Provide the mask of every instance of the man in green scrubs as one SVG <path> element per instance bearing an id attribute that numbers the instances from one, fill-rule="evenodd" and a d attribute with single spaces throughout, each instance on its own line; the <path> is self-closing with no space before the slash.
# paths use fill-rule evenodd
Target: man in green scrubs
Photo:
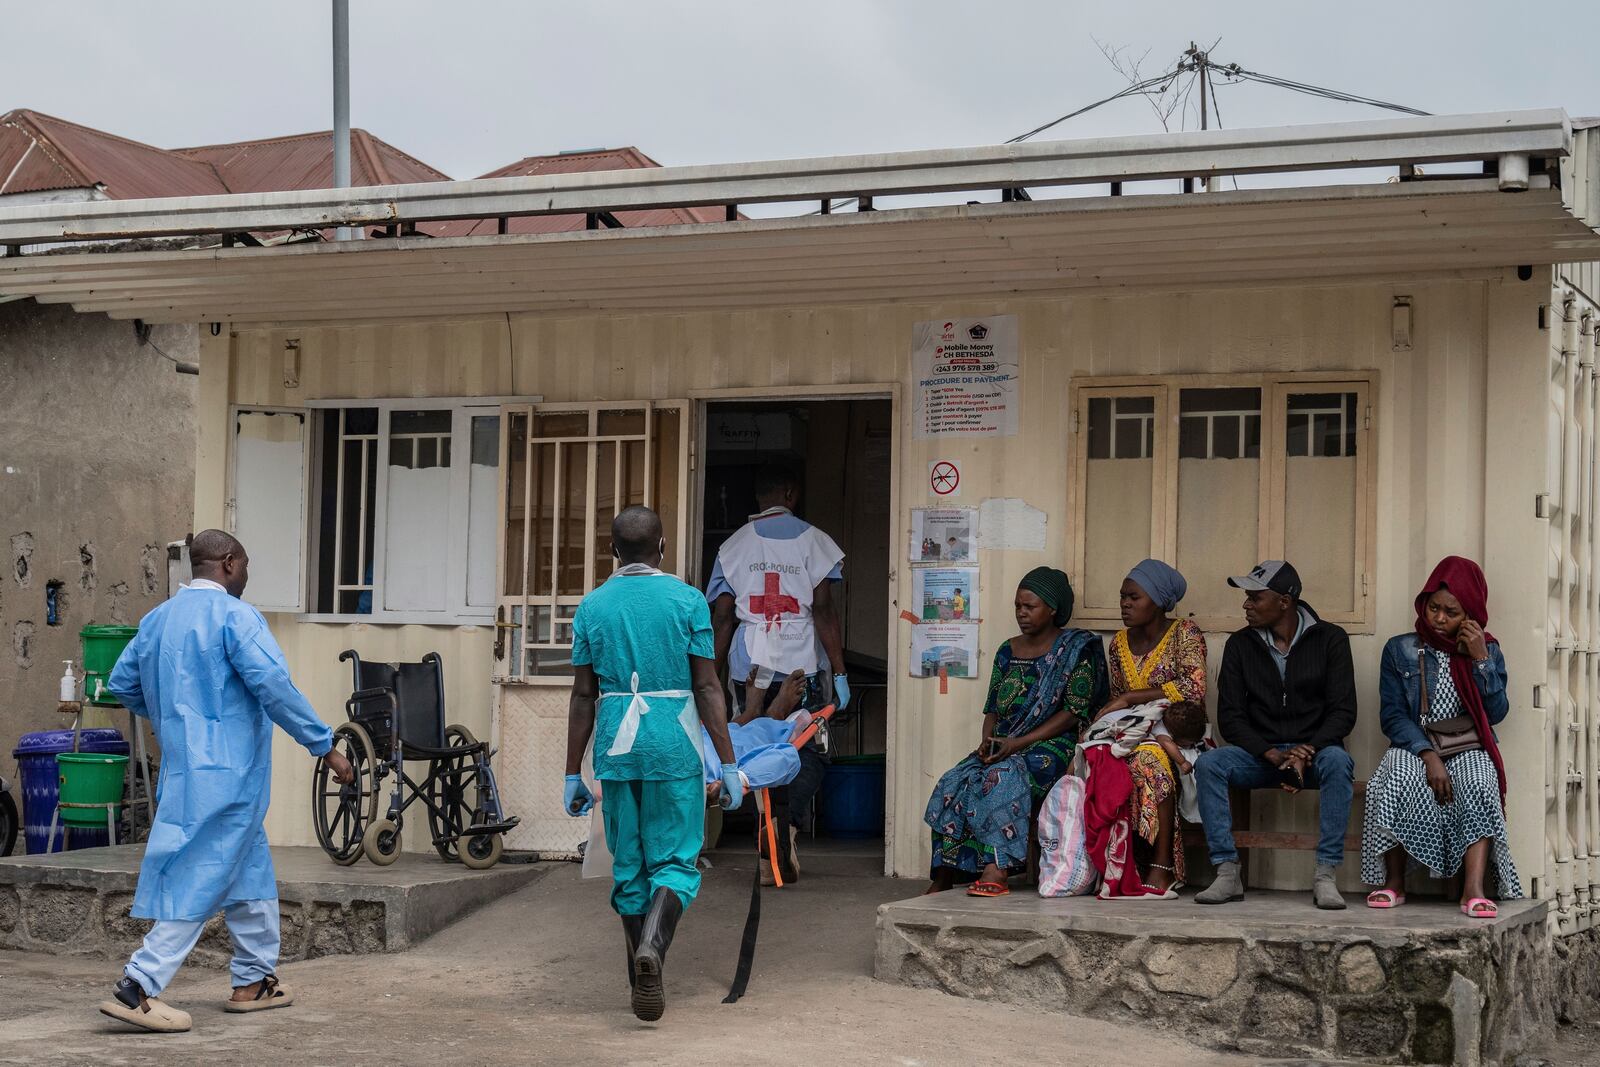
<path id="1" fill-rule="evenodd" d="M 573 817 L 588 812 L 594 801 L 580 774 L 584 753 L 592 738 L 594 777 L 599 784 L 607 844 L 613 856 L 612 907 L 622 918 L 628 949 L 633 1014 L 649 1022 L 660 1018 L 666 1009 L 661 969 L 678 920 L 698 892 L 701 877 L 696 863 L 703 841 L 707 786 L 700 737 L 703 724 L 722 763 L 721 804 L 731 809 L 742 802 L 743 787 L 728 734 L 726 706 L 714 665 L 714 641 L 708 604 L 694 588 L 659 569 L 665 550 L 661 521 L 651 509 L 635 506 L 620 512 L 612 523 L 612 551 L 620 566 L 609 579 L 583 599 L 575 616 L 573 648 L 574 684 L 571 697 L 564 806 Z"/>

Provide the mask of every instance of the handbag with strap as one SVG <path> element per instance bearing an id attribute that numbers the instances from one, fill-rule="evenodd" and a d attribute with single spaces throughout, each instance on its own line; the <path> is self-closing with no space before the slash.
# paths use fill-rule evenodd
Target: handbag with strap
<path id="1" fill-rule="evenodd" d="M 1431 745 L 1441 758 L 1447 760 L 1456 755 L 1484 748 L 1476 723 L 1470 715 L 1460 714 L 1445 719 L 1423 723 L 1423 729 Z M 1422 717 L 1432 708 L 1426 678 L 1426 650 L 1419 651 L 1419 678 L 1422 696 Z"/>

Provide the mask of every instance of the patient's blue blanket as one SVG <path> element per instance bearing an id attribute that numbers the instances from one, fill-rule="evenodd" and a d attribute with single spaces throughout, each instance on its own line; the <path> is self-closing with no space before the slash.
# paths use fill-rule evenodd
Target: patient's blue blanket
<path id="1" fill-rule="evenodd" d="M 748 788 L 754 790 L 785 785 L 795 778 L 801 767 L 799 753 L 790 741 L 796 730 L 795 721 L 760 718 L 744 725 L 730 723 L 728 729 L 739 769 L 748 781 Z M 721 763 L 708 732 L 702 727 L 702 750 L 705 780 L 708 784 L 721 781 Z"/>

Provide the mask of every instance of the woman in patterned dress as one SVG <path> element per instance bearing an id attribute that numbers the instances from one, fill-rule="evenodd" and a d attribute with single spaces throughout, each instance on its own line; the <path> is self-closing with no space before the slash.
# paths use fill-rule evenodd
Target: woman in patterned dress
<path id="1" fill-rule="evenodd" d="M 1462 911 L 1473 918 L 1493 918 L 1498 912 L 1487 891 L 1486 876 L 1492 870 L 1500 899 L 1516 899 L 1523 895 L 1509 847 L 1504 816 L 1505 772 L 1492 729 L 1508 712 L 1506 669 L 1498 642 L 1487 631 L 1487 590 L 1481 568 L 1462 557 L 1448 557 L 1437 566 L 1416 600 L 1416 632 L 1395 636 L 1385 645 L 1380 676 L 1381 722 L 1391 745 L 1368 783 L 1362 853 L 1362 880 L 1381 887 L 1367 896 L 1369 907 L 1392 908 L 1403 904 L 1407 857 L 1439 879 L 1463 872 Z M 1471 717 L 1484 746 L 1443 759 L 1436 751 L 1425 726 L 1462 715 Z"/>
<path id="2" fill-rule="evenodd" d="M 930 893 L 950 889 L 958 881 L 971 882 L 968 895 L 990 897 L 1008 894 L 1007 876 L 1025 868 L 1034 809 L 1068 768 L 1080 726 L 1107 697 L 1107 671 L 1102 643 L 1092 632 L 1067 627 L 1075 598 L 1065 573 L 1040 566 L 1024 577 L 1013 600 L 1019 634 L 1003 643 L 995 656 L 979 748 L 941 777 L 929 801 L 924 818 L 934 833 Z"/>
<path id="3" fill-rule="evenodd" d="M 1186 579 L 1174 568 L 1158 560 L 1146 559 L 1130 571 L 1119 592 L 1123 627 L 1112 639 L 1109 658 L 1111 700 L 1095 714 L 1095 718 L 1160 699 L 1204 705 L 1206 690 L 1206 642 L 1198 626 L 1189 619 L 1171 620 L 1168 615 L 1187 592 Z M 1183 882 L 1187 873 L 1177 831 L 1178 769 L 1154 737 L 1127 757 L 1134 782 L 1133 808 L 1137 835 L 1133 856 L 1148 886 L 1164 892 Z M 1156 734 L 1165 733 L 1164 727 L 1156 726 Z"/>

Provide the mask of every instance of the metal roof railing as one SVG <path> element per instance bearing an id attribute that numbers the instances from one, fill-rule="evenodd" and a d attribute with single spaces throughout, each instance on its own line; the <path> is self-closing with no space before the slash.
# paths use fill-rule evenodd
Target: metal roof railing
<path id="1" fill-rule="evenodd" d="M 1480 162 L 1504 190 L 1517 190 L 1552 179 L 1572 146 L 1572 122 L 1560 108 L 1511 112 L 1033 143 L 782 161 L 475 180 L 364 188 L 43 205 L 0 208 L 0 245 L 16 251 L 27 244 L 157 237 L 223 235 L 377 225 L 403 235 L 420 222 L 584 213 L 595 228 L 623 210 L 723 206 L 731 223 L 742 203 L 815 202 L 825 209 L 836 198 L 857 198 L 860 210 L 871 210 L 874 197 L 999 189 L 1004 200 L 1025 199 L 1028 187 L 1109 184 L 1115 196 L 1124 182 L 1398 166 L 1403 176 L 1418 165 Z"/>

